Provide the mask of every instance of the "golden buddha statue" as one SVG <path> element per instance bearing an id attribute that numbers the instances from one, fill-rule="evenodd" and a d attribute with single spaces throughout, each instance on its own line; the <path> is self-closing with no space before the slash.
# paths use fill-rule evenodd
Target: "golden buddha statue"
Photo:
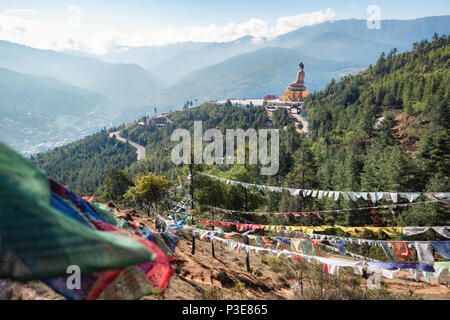
<path id="1" fill-rule="evenodd" d="M 307 97 L 309 91 L 307 91 L 305 86 L 304 84 L 305 74 L 304 69 L 304 65 L 305 64 L 301 63 L 298 66 L 298 72 L 296 81 L 290 84 L 286 91 L 283 92 L 283 97 L 280 98 L 281 101 L 294 103 L 301 102 Z"/>
<path id="2" fill-rule="evenodd" d="M 304 64 L 302 63 L 301 62 L 298 66 L 299 71 L 297 75 L 297 79 L 296 83 L 299 83 L 304 84 L 305 73 L 304 70 Z"/>

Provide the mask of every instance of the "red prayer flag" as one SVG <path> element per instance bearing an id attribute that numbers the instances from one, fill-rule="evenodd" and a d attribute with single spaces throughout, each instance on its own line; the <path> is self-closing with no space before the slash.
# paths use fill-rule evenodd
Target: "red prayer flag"
<path id="1" fill-rule="evenodd" d="M 319 247 L 323 240 L 313 239 L 311 240 L 313 245 L 316 250 L 319 250 Z"/>
<path id="2" fill-rule="evenodd" d="M 396 255 L 400 262 L 405 262 L 409 260 L 408 258 L 411 254 L 410 250 L 409 250 L 407 242 L 399 241 L 390 241 L 389 243 L 392 245 L 394 253 Z"/>

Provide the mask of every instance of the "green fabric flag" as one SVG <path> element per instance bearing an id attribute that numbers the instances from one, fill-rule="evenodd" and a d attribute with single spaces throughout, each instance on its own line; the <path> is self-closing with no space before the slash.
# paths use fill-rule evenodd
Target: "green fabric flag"
<path id="1" fill-rule="evenodd" d="M 185 221 L 185 224 L 192 224 L 193 217 L 191 215 L 180 213 L 176 213 L 179 217 L 180 218 Z"/>
<path id="2" fill-rule="evenodd" d="M 98 215 L 114 226 L 118 227 L 132 231 L 132 230 L 128 222 L 122 219 L 118 218 L 107 209 L 106 206 L 100 203 L 93 203 L 90 205 L 94 208 Z"/>
<path id="3" fill-rule="evenodd" d="M 266 245 L 262 238 L 259 236 L 255 236 L 254 239 L 257 245 L 258 244 L 259 246 L 263 246 L 265 247 Z"/>
<path id="4" fill-rule="evenodd" d="M 103 204 L 99 203 L 91 203 L 97 213 L 104 219 L 115 226 L 125 229 L 129 229 L 132 233 L 133 231 L 128 221 L 123 220 L 118 218 L 111 213 Z M 157 233 L 152 233 L 152 235 L 157 241 L 157 245 L 166 253 L 172 256 L 174 251 L 169 247 L 167 245 L 165 241 L 168 241 L 168 239 L 164 239 Z"/>
<path id="5" fill-rule="evenodd" d="M 26 281 L 67 276 L 67 268 L 72 265 L 80 267 L 82 273 L 86 273 L 126 267 L 154 260 L 157 256 L 144 245 L 134 239 L 92 229 L 65 215 L 52 207 L 50 203 L 50 190 L 48 182 L 44 174 L 33 167 L 30 162 L 17 154 L 4 144 L 0 144 L 0 277 Z"/>
<path id="6" fill-rule="evenodd" d="M 392 261 L 396 261 L 395 256 L 393 249 L 389 247 L 388 243 L 384 242 L 381 242 L 381 246 L 384 252 L 388 258 Z"/>
<path id="7" fill-rule="evenodd" d="M 164 240 L 165 239 L 162 239 L 158 233 L 152 233 L 152 235 L 155 239 L 156 237 L 157 242 L 156 242 L 159 247 L 167 254 L 171 256 L 173 255 L 173 253 L 172 249 L 168 247 Z"/>
<path id="8" fill-rule="evenodd" d="M 307 255 L 316 255 L 316 251 L 313 245 L 311 240 L 309 239 L 301 239 L 301 242 L 304 254 Z"/>
<path id="9" fill-rule="evenodd" d="M 4 144 L 0 143 L 0 176 L 2 180 L 7 179 L 17 187 L 28 193 L 30 197 L 50 203 L 50 198 L 51 192 L 49 188 L 49 184 L 46 176 L 43 172 L 36 169 L 30 161 L 24 158 Z"/>

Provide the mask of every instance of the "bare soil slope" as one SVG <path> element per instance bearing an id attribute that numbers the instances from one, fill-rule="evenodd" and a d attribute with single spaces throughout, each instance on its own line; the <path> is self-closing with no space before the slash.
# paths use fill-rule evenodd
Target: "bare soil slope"
<path id="1" fill-rule="evenodd" d="M 443 284 L 427 283 L 423 280 L 419 282 L 415 281 L 409 273 L 401 272 L 392 279 L 382 278 L 381 289 L 365 291 L 366 279 L 361 276 L 354 275 L 352 270 L 342 269 L 338 277 L 323 273 L 321 266 L 282 257 L 278 258 L 268 254 L 250 252 L 251 273 L 246 271 L 246 254 L 244 249 L 239 254 L 218 242 L 214 246 L 216 258 L 212 256 L 212 243 L 200 241 L 197 237 L 195 254 L 191 255 L 192 239 L 189 235 L 182 235 L 181 241 L 175 251 L 174 260 L 176 271 L 164 296 L 160 297 L 148 296 L 142 299 L 208 300 L 247 299 L 300 299 L 423 299 L 450 300 L 450 289 Z M 23 284 L 15 282 L 4 281 L 0 282 L 0 299 L 48 300 L 65 299 L 38 281 Z M 116 212 L 118 217 L 139 222 L 153 229 L 154 225 L 150 218 L 131 212 Z M 303 287 L 297 284 L 298 279 L 302 281 Z"/>

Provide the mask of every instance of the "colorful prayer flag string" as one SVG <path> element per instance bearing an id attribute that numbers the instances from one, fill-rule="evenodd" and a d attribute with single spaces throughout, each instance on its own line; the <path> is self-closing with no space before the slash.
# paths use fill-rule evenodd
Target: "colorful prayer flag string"
<path id="1" fill-rule="evenodd" d="M 241 186 L 247 189 L 255 188 L 261 191 L 278 192 L 288 191 L 293 196 L 297 196 L 302 195 L 303 197 L 310 196 L 314 198 L 321 199 L 327 197 L 336 201 L 342 196 L 345 200 L 357 201 L 359 199 L 370 200 L 374 203 L 383 199 L 387 201 L 391 201 L 397 204 L 399 196 L 411 202 L 416 201 L 422 194 L 433 201 L 448 201 L 450 198 L 450 192 L 433 192 L 429 193 L 415 192 L 378 192 L 369 191 L 371 192 L 361 191 L 356 192 L 354 191 L 344 191 L 314 190 L 279 187 L 263 185 L 248 183 L 227 179 L 197 171 L 195 173 L 214 179 L 218 180 L 226 184 L 230 184 L 234 186 Z"/>
<path id="2" fill-rule="evenodd" d="M 269 215 L 269 216 L 274 215 L 274 216 L 281 215 L 285 215 L 283 216 L 289 215 L 298 216 L 302 215 L 304 216 L 315 215 L 317 216 L 321 214 L 338 213 L 350 211 L 357 211 L 377 209 L 387 209 L 399 207 L 405 207 L 417 205 L 421 204 L 442 203 L 438 199 L 433 201 L 429 201 L 410 203 L 390 205 L 371 207 L 350 208 L 344 209 L 325 210 L 321 210 L 302 212 L 252 212 L 226 209 L 215 207 L 210 206 L 211 209 L 214 210 L 230 214 L 235 213 L 240 213 L 244 214 L 260 216 Z"/>

